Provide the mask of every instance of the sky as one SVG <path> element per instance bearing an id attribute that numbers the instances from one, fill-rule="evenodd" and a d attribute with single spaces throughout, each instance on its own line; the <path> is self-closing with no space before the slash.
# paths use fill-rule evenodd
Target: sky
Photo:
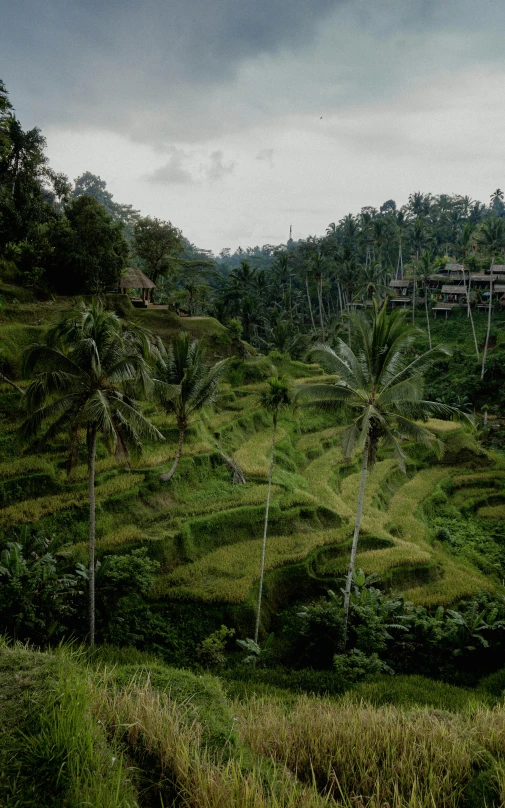
<path id="1" fill-rule="evenodd" d="M 324 234 L 327 225 L 369 204 L 378 207 L 389 198 L 403 205 L 411 192 L 460 193 L 487 202 L 492 191 L 505 185 L 505 45 L 505 4 L 499 0 L 275 0 L 72 0 L 3 0 L 0 27 L 0 72 L 23 128 L 40 127 L 47 140 L 47 151 L 52 167 L 74 179 L 87 170 L 103 178 L 117 202 L 130 203 L 144 214 L 171 221 L 198 247 L 214 250 L 287 242 L 291 226 L 294 239 Z"/>

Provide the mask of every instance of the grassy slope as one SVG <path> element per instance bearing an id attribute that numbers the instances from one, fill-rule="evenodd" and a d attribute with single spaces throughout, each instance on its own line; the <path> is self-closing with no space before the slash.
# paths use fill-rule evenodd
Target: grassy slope
<path id="1" fill-rule="evenodd" d="M 178 805 L 184 808 L 220 808 L 233 805 L 248 808 L 320 808 L 324 805 L 345 808 L 408 808 L 502 805 L 505 797 L 505 711 L 501 702 L 484 691 L 473 691 L 415 677 L 401 677 L 362 684 L 337 699 L 277 692 L 259 697 L 244 690 L 239 698 L 227 697 L 216 677 L 175 670 L 132 649 L 102 649 L 91 656 L 61 648 L 54 652 L 39 653 L 21 646 L 0 646 L 0 707 L 3 731 L 0 746 L 0 804 L 6 808 L 25 806 L 120 808 L 151 808 L 155 805 Z"/>
<path id="2" fill-rule="evenodd" d="M 147 403 L 144 410 L 164 432 L 167 442 L 150 445 L 130 472 L 116 465 L 101 446 L 97 465 L 97 520 L 98 554 L 122 551 L 147 543 L 153 556 L 162 562 L 154 596 L 163 599 L 217 601 L 238 604 L 251 598 L 257 580 L 270 433 L 269 419 L 257 409 L 258 373 L 269 373 L 270 361 L 262 360 L 251 363 L 252 382 L 238 387 L 224 386 L 215 410 L 189 429 L 180 471 L 170 485 L 160 484 L 159 473 L 168 469 L 175 453 L 176 426 Z M 499 457 L 489 456 L 459 426 L 435 421 L 432 425 L 447 445 L 446 459 L 440 463 L 423 455 L 412 462 L 407 476 L 401 474 L 389 458 L 381 458 L 369 479 L 358 564 L 367 572 L 375 571 L 415 602 L 425 604 L 448 603 L 481 589 L 494 587 L 501 576 L 498 567 L 491 578 L 478 550 L 471 554 L 454 544 L 436 542 L 437 531 L 449 512 L 457 520 L 469 502 L 464 489 L 475 490 L 475 473 L 481 475 L 472 518 L 479 527 L 499 521 L 505 501 L 505 467 Z M 271 575 L 266 597 L 275 595 L 278 568 L 287 570 L 281 581 L 289 599 L 289 565 L 293 565 L 295 590 L 301 571 L 314 591 L 325 591 L 345 571 L 360 472 L 357 463 L 344 463 L 339 446 L 339 428 L 326 416 L 307 411 L 282 417 L 279 429 L 266 569 Z M 17 394 L 3 386 L 0 397 L 0 521 L 11 528 L 27 522 L 68 537 L 76 559 L 85 560 L 87 535 L 85 457 L 71 482 L 63 475 L 65 440 L 57 441 L 42 455 L 21 457 L 13 436 L 20 417 Z M 25 303 L 6 306 L 0 314 L 0 338 L 18 361 L 20 349 L 33 338 L 33 328 L 41 329 L 69 307 L 68 300 L 38 304 Z M 164 310 L 137 311 L 134 316 L 167 339 L 181 327 L 197 336 L 219 334 L 223 327 L 211 318 L 180 318 Z M 239 460 L 248 480 L 247 486 L 233 487 L 230 474 L 216 451 L 216 442 Z M 284 369 L 303 380 L 318 373 L 317 367 L 284 362 Z M 432 498 L 441 486 L 452 491 L 441 509 Z M 439 340 L 451 321 L 434 323 L 434 338 Z M 466 318 L 459 318 L 458 335 L 467 325 Z"/>

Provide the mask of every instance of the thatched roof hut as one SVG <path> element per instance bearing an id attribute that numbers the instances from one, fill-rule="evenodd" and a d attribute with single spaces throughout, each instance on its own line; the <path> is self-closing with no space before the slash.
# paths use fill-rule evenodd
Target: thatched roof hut
<path id="1" fill-rule="evenodd" d="M 139 290 L 140 296 L 144 303 L 149 302 L 152 292 L 156 287 L 155 283 L 150 279 L 138 268 L 127 268 L 126 272 L 121 278 L 119 282 L 119 287 L 120 291 L 126 293 L 127 290 Z"/>
<path id="2" fill-rule="evenodd" d="M 157 288 L 153 281 L 148 278 L 140 269 L 134 268 L 127 268 L 126 273 L 120 278 L 119 285 L 120 289 L 150 289 Z"/>

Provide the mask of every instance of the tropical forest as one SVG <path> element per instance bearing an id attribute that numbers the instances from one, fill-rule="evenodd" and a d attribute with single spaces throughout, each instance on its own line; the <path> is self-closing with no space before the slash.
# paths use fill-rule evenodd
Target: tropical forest
<path id="1" fill-rule="evenodd" d="M 303 808 L 497 808 L 505 802 L 505 203 L 499 186 L 485 200 L 413 190 L 408 198 L 350 212 L 307 238 L 214 252 L 191 243 L 174 221 L 165 221 L 115 199 L 104 179 L 86 170 L 74 180 L 51 169 L 43 131 L 23 128 L 7 86 L 0 81 L 0 803 L 1 807 L 110 808 Z"/>

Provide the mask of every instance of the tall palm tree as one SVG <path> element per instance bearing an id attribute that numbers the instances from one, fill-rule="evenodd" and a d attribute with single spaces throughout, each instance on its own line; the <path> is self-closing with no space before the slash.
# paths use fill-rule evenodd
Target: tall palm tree
<path id="1" fill-rule="evenodd" d="M 495 217 L 489 217 L 482 223 L 478 239 L 481 245 L 489 252 L 491 257 L 490 270 L 490 278 L 487 328 L 481 370 L 481 379 L 484 378 L 487 354 L 490 335 L 492 315 L 493 281 L 493 271 L 496 254 L 502 251 L 505 246 L 505 220 Z"/>
<path id="2" fill-rule="evenodd" d="M 260 403 L 264 410 L 272 415 L 273 426 L 270 458 L 266 506 L 265 515 L 260 572 L 258 602 L 256 620 L 254 642 L 258 642 L 263 587 L 268 521 L 273 470 L 275 441 L 278 417 L 280 412 L 291 405 L 293 400 L 290 384 L 284 377 L 273 377 L 268 379 L 266 389 L 260 393 Z"/>
<path id="3" fill-rule="evenodd" d="M 63 432 L 69 434 L 69 451 L 68 470 L 70 474 L 77 458 L 77 450 L 81 437 L 85 435 L 87 448 L 89 499 L 89 641 L 92 646 L 95 640 L 95 467 L 97 437 L 101 435 L 107 448 L 119 458 L 128 458 L 131 452 L 140 453 L 143 439 L 163 439 L 162 435 L 142 414 L 132 395 L 146 390 L 150 381 L 148 361 L 149 342 L 141 331 L 124 326 L 115 314 L 105 311 L 99 302 L 82 306 L 48 332 L 45 342 L 31 346 L 24 357 L 25 374 L 36 374 L 26 391 L 27 417 L 21 427 L 22 438 L 32 440 L 38 436 L 37 446 L 41 445 Z"/>
<path id="4" fill-rule="evenodd" d="M 342 444 L 345 456 L 349 457 L 357 450 L 363 452 L 361 478 L 350 560 L 344 593 L 344 638 L 347 631 L 351 587 L 355 564 L 368 470 L 373 467 L 379 444 L 391 449 L 401 468 L 405 470 L 405 454 L 401 445 L 404 440 L 416 441 L 430 447 L 439 447 L 434 434 L 417 422 L 433 414 L 447 414 L 454 411 L 451 407 L 437 402 L 427 401 L 423 399 L 423 375 L 430 366 L 448 355 L 446 348 L 436 348 L 414 358 L 408 353 L 417 331 L 405 322 L 405 313 L 399 310 L 387 313 L 385 302 L 381 309 L 375 300 L 371 312 L 360 312 L 352 315 L 354 351 L 339 338 L 335 351 L 321 343 L 312 353 L 326 370 L 341 377 L 336 383 L 307 385 L 301 388 L 299 395 L 313 400 L 308 403 L 329 411 L 343 411 L 354 418 L 344 433 Z"/>
<path id="5" fill-rule="evenodd" d="M 175 416 L 179 434 L 178 445 L 174 462 L 169 472 L 161 475 L 162 481 L 169 481 L 175 473 L 181 456 L 185 434 L 193 416 L 204 407 L 210 404 L 214 400 L 227 360 L 222 360 L 211 367 L 205 366 L 205 350 L 200 340 L 191 341 L 188 333 L 181 332 L 173 339 L 168 350 L 161 345 L 155 370 L 154 389 L 154 396 L 166 412 Z M 178 390 L 177 395 L 173 395 L 174 388 Z"/>

